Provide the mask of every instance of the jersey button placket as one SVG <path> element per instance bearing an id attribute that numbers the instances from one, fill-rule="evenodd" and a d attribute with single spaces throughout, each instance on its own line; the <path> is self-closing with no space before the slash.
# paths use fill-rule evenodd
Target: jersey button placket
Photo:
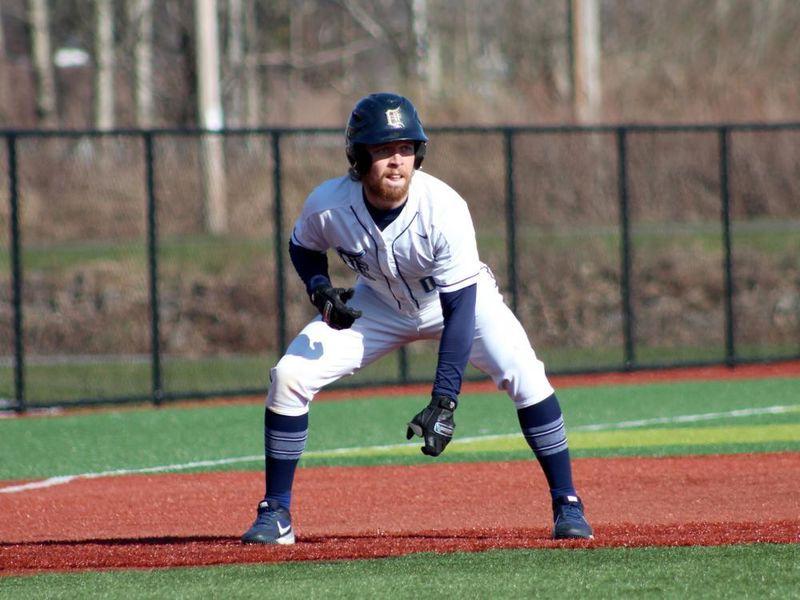
<path id="1" fill-rule="evenodd" d="M 378 265 L 382 273 L 387 279 L 391 286 L 392 293 L 401 305 L 401 310 L 405 310 L 407 301 L 402 291 L 397 285 L 396 271 L 393 259 L 387 251 L 387 244 L 383 237 L 379 236 L 377 242 L 377 249 Z"/>

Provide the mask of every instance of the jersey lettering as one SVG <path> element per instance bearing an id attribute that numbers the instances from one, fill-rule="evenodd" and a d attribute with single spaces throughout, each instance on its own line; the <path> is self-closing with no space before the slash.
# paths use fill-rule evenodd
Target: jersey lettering
<path id="1" fill-rule="evenodd" d="M 371 280 L 375 280 L 375 277 L 369 273 L 369 266 L 363 258 L 366 252 L 363 250 L 359 253 L 348 252 L 341 247 L 336 247 L 337 252 L 343 261 L 350 269 L 364 277 Z"/>

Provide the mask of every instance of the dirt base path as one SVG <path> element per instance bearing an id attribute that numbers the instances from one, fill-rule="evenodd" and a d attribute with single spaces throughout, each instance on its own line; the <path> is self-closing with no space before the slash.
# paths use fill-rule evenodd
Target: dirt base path
<path id="1" fill-rule="evenodd" d="M 7 575 L 42 571 L 134 567 L 154 567 L 387 557 L 422 551 L 444 552 L 512 548 L 684 545 L 712 545 L 751 542 L 800 543 L 800 496 L 797 489 L 800 466 L 799 453 L 650 458 L 576 459 L 573 467 L 597 538 L 593 541 L 550 541 L 551 515 L 544 479 L 534 461 L 409 466 L 310 468 L 298 471 L 293 517 L 298 543 L 291 547 L 242 546 L 237 539 L 254 518 L 254 507 L 262 492 L 263 476 L 259 471 L 119 477 L 74 481 L 68 484 L 0 496 L 0 573 Z"/>

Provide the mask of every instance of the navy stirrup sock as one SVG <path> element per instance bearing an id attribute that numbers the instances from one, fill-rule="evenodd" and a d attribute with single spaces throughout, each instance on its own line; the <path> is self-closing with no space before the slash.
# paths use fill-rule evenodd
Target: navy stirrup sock
<path id="1" fill-rule="evenodd" d="M 545 475 L 553 498 L 566 495 L 576 495 L 572 479 L 571 465 L 562 413 L 556 396 L 554 394 L 540 402 L 517 411 L 521 428 L 527 442 L 532 449 Z"/>
<path id="2" fill-rule="evenodd" d="M 281 506 L 288 510 L 290 508 L 293 479 L 298 462 L 305 448 L 308 430 L 308 413 L 298 416 L 290 416 L 280 415 L 265 408 L 265 423 L 264 432 L 266 475 L 266 499 L 276 501 Z"/>

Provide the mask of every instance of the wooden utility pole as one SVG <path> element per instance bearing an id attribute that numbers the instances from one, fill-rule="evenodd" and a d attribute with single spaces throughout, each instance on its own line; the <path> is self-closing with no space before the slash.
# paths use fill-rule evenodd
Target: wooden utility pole
<path id="1" fill-rule="evenodd" d="M 5 40 L 3 26 L 2 11 L 0 11 L 0 119 L 4 119 L 12 113 L 11 107 L 7 107 L 8 89 L 8 83 L 9 77 L 7 73 L 9 66 L 6 61 Z M 8 109 L 8 115 L 5 113 Z"/>
<path id="2" fill-rule="evenodd" d="M 294 123 L 296 115 L 296 105 L 295 98 L 302 93 L 303 75 L 300 65 L 304 52 L 304 24 L 306 15 L 307 3 L 303 0 L 294 0 L 289 3 L 289 69 L 287 103 L 287 112 L 290 123 Z"/>
<path id="3" fill-rule="evenodd" d="M 256 64 L 258 47 L 257 39 L 258 31 L 254 4 L 255 0 L 245 0 L 245 45 L 244 76 L 246 83 L 245 95 L 246 99 L 246 116 L 245 123 L 247 127 L 256 127 L 260 125 L 261 117 L 261 103 L 260 74 Z"/>
<path id="4" fill-rule="evenodd" d="M 220 58 L 219 53 L 217 0 L 195 0 L 196 35 L 197 45 L 198 107 L 201 127 L 211 132 L 220 131 L 224 125 L 220 85 Z M 227 201 L 224 154 L 224 141 L 221 135 L 211 133 L 202 137 L 202 163 L 205 200 L 205 219 L 207 231 L 213 234 L 224 234 L 227 230 Z"/>
<path id="5" fill-rule="evenodd" d="M 114 23 L 113 4 L 112 0 L 96 0 L 96 34 L 95 38 L 96 70 L 95 95 L 96 101 L 95 126 L 101 130 L 113 129 L 115 123 L 115 114 L 114 73 L 115 69 L 114 46 Z"/>
<path id="6" fill-rule="evenodd" d="M 243 108 L 242 95 L 244 70 L 243 71 L 244 49 L 243 10 L 242 0 L 228 0 L 228 24 L 227 57 L 228 68 L 233 82 L 227 119 L 230 126 L 237 127 L 241 126 L 243 121 Z"/>
<path id="7" fill-rule="evenodd" d="M 52 126 L 56 124 L 57 116 L 56 89 L 49 28 L 49 13 L 47 0 L 30 0 L 29 7 L 31 30 L 32 53 L 36 80 L 36 111 L 40 124 L 46 126 Z"/>
<path id="8" fill-rule="evenodd" d="M 135 86 L 136 120 L 137 125 L 142 128 L 149 128 L 153 126 L 155 120 L 153 94 L 152 58 L 153 54 L 153 11 L 152 0 L 129 0 L 128 20 L 135 32 L 134 52 L 135 68 Z"/>
<path id="9" fill-rule="evenodd" d="M 601 117 L 602 87 L 600 75 L 601 45 L 601 34 L 599 4 L 599 0 L 568 0 L 570 4 L 570 33 L 572 48 L 572 71 L 571 75 L 575 115 L 580 122 L 596 121 Z"/>

